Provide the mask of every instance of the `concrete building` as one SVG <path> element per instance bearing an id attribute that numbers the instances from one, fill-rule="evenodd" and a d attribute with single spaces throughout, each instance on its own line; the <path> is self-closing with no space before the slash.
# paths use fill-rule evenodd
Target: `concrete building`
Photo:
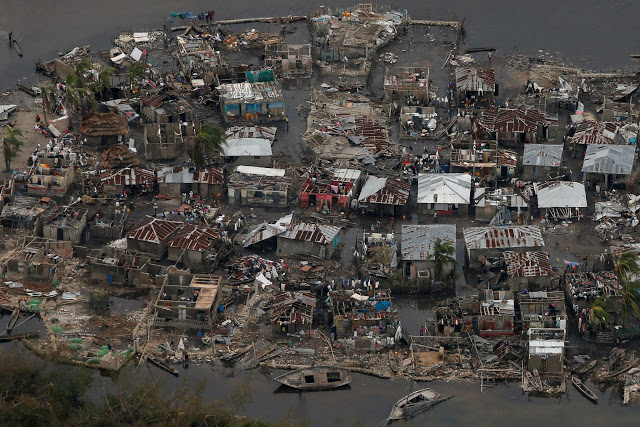
<path id="1" fill-rule="evenodd" d="M 175 122 L 171 123 L 154 123 L 144 125 L 144 141 L 145 153 L 148 160 L 173 160 L 177 158 L 180 153 L 191 152 L 195 141 L 196 135 L 200 128 L 200 122 L 191 123 L 187 122 Z"/>
<path id="2" fill-rule="evenodd" d="M 297 255 L 312 255 L 321 259 L 328 259 L 333 255 L 339 242 L 340 227 L 301 222 L 292 222 L 286 232 L 277 235 L 277 253 L 284 256 Z"/>
<path id="3" fill-rule="evenodd" d="M 337 169 L 333 170 L 311 170 L 300 190 L 298 194 L 299 204 L 300 208 L 307 208 L 314 207 L 318 212 L 322 209 L 330 211 L 335 207 L 345 210 L 350 208 L 352 199 L 355 197 L 360 188 L 361 176 L 361 171 L 353 169 Z"/>
<path id="4" fill-rule="evenodd" d="M 503 187 L 499 188 L 478 187 L 474 189 L 474 200 L 475 220 L 483 222 L 489 222 L 493 225 L 503 225 L 516 220 L 515 216 L 519 214 L 523 214 L 522 209 L 528 209 L 530 201 L 528 195 L 518 188 Z M 515 209 L 516 214 L 512 213 Z"/>
<path id="5" fill-rule="evenodd" d="M 550 181 L 541 183 L 534 183 L 534 190 L 537 196 L 537 200 L 538 208 L 543 210 L 545 216 L 550 218 L 557 219 L 580 218 L 584 215 L 584 210 L 587 206 L 585 187 L 583 183 L 566 181 Z"/>
<path id="6" fill-rule="evenodd" d="M 410 192 L 411 184 L 397 178 L 379 177 L 373 175 L 369 175 L 362 188 L 358 197 L 358 206 L 363 211 L 380 216 L 398 216 L 405 212 Z"/>
<path id="7" fill-rule="evenodd" d="M 434 253 L 436 244 L 438 241 L 451 244 L 455 250 L 456 244 L 456 226 L 447 224 L 435 224 L 431 225 L 403 225 L 401 231 L 401 242 L 400 247 L 403 266 L 403 276 L 416 281 L 417 285 L 420 290 L 444 290 L 443 284 L 435 282 L 434 273 Z M 455 269 L 455 264 L 449 263 L 443 266 L 445 276 L 451 274 Z M 454 251 L 452 258 L 456 256 Z"/>
<path id="8" fill-rule="evenodd" d="M 55 241 L 69 241 L 74 243 L 78 243 L 83 239 L 83 235 L 87 222 L 87 216 L 88 210 L 85 208 L 77 207 L 69 208 L 71 207 L 64 208 L 58 207 L 50 214 L 45 217 L 43 225 L 43 237 Z"/>
<path id="9" fill-rule="evenodd" d="M 462 173 L 443 173 L 439 174 L 418 174 L 418 192 L 417 201 L 419 214 L 432 214 L 436 211 L 441 215 L 454 215 L 452 214 L 464 215 L 468 215 L 468 207 L 471 202 L 471 175 Z"/>
<path id="10" fill-rule="evenodd" d="M 122 143 L 126 141 L 129 133 L 128 121 L 126 117 L 113 112 L 103 113 L 93 112 L 84 118 L 80 126 L 80 136 L 85 145 L 97 147 L 108 147 Z"/>
<path id="11" fill-rule="evenodd" d="M 141 168 L 134 168 L 129 167 L 105 173 L 101 175 L 101 184 L 103 189 L 103 193 L 111 196 L 121 194 L 125 192 L 131 195 L 153 193 L 157 188 L 157 181 L 155 171 L 151 169 Z"/>
<path id="12" fill-rule="evenodd" d="M 260 138 L 228 138 L 222 146 L 222 153 L 225 158 L 225 162 L 232 167 L 243 165 L 249 166 L 268 167 L 272 166 L 272 155 L 271 140 Z"/>
<path id="13" fill-rule="evenodd" d="M 174 261 L 180 261 L 184 266 L 198 270 L 209 271 L 216 268 L 220 260 L 219 256 L 227 240 L 223 234 L 219 231 L 209 227 L 190 224 L 180 229 L 172 240 L 168 241 L 168 259 Z"/>
<path id="14" fill-rule="evenodd" d="M 398 102 L 409 105 L 427 105 L 429 98 L 429 67 L 398 67 L 389 70 L 385 73 L 383 90 L 386 102 Z"/>
<path id="15" fill-rule="evenodd" d="M 258 72 L 247 71 L 247 81 L 239 83 L 229 83 L 220 85 L 216 88 L 219 92 L 220 106 L 225 122 L 261 122 L 279 120 L 284 120 L 285 114 L 285 102 L 278 83 L 272 70 L 263 70 Z"/>
<path id="16" fill-rule="evenodd" d="M 142 116 L 148 121 L 152 123 L 180 123 L 187 122 L 191 123 L 197 121 L 191 105 L 179 95 L 169 92 L 166 88 L 159 91 L 147 96 L 141 96 L 140 101 L 140 107 Z"/>
<path id="17" fill-rule="evenodd" d="M 519 248 L 539 248 L 545 245 L 540 228 L 536 226 L 514 226 L 498 227 L 490 226 L 488 227 L 471 227 L 463 229 L 463 234 L 465 242 L 467 260 L 469 268 L 481 268 L 488 257 L 501 257 L 504 250 Z"/>
<path id="18" fill-rule="evenodd" d="M 585 181 L 598 182 L 602 178 L 607 189 L 611 180 L 624 178 L 632 173 L 635 158 L 636 146 L 632 145 L 602 145 L 592 144 L 587 146 L 582 169 Z"/>
<path id="19" fill-rule="evenodd" d="M 142 219 L 131 229 L 127 235 L 127 249 L 146 253 L 153 259 L 161 259 L 167 252 L 167 246 L 183 223 L 147 216 Z"/>
<path id="20" fill-rule="evenodd" d="M 313 64 L 310 44 L 296 45 L 289 45 L 283 42 L 268 44 L 265 47 L 265 66 L 274 69 L 277 75 L 282 78 L 289 79 L 304 77 L 311 77 L 313 70 Z"/>
<path id="21" fill-rule="evenodd" d="M 548 253 L 543 251 L 529 251 L 520 253 L 512 251 L 505 251 L 503 254 L 508 278 L 507 280 L 510 289 L 514 292 L 521 292 L 525 289 L 530 291 L 547 290 L 551 282 L 551 276 L 553 273 Z"/>
<path id="22" fill-rule="evenodd" d="M 178 166 L 174 167 L 169 166 L 160 168 L 157 172 L 160 193 L 176 196 L 193 191 L 195 194 L 204 199 L 217 198 L 223 194 L 224 180 L 224 172 L 222 168 L 213 167 L 207 168 L 199 168 L 184 166 Z"/>
<path id="23" fill-rule="evenodd" d="M 87 256 L 90 276 L 92 280 L 109 284 L 133 286 L 145 286 L 154 285 L 161 286 L 164 280 L 162 273 L 163 266 L 152 264 L 149 257 L 140 254 L 134 251 L 123 250 L 110 248 L 95 249 L 91 254 Z"/>
<path id="24" fill-rule="evenodd" d="M 73 256 L 73 243 L 69 241 L 54 241 L 39 237 L 27 237 L 21 249 L 17 248 L 9 258 L 4 260 L 3 266 L 3 280 L 26 280 L 51 283 L 60 276 L 60 271 L 65 265 L 67 260 Z"/>
<path id="25" fill-rule="evenodd" d="M 254 206 L 283 207 L 288 206 L 289 187 L 291 182 L 289 178 L 285 176 L 285 169 L 266 168 L 249 166 L 238 166 L 235 172 L 229 176 L 228 189 L 228 198 L 229 204 Z"/>
<path id="26" fill-rule="evenodd" d="M 30 196 L 56 196 L 60 197 L 65 195 L 68 189 L 74 180 L 75 176 L 73 163 L 68 160 L 59 158 L 39 158 L 34 171 L 28 179 L 27 186 L 27 194 Z"/>
<path id="27" fill-rule="evenodd" d="M 551 174 L 558 175 L 562 160 L 564 145 L 540 144 L 525 144 L 524 148 L 523 161 L 524 172 L 523 177 L 526 180 L 533 180 L 533 181 L 549 179 Z"/>

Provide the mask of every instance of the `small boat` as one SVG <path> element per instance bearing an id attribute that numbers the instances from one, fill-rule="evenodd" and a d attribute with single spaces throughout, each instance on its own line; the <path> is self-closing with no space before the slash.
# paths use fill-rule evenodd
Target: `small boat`
<path id="1" fill-rule="evenodd" d="M 387 420 L 387 423 L 398 420 L 401 420 L 411 418 L 427 410 L 436 404 L 446 400 L 451 397 L 441 398 L 440 394 L 428 388 L 423 389 L 412 392 L 395 403 Z"/>
<path id="2" fill-rule="evenodd" d="M 166 363 L 160 360 L 153 355 L 151 354 L 147 354 L 146 360 L 157 367 L 175 376 L 179 376 L 179 371 L 173 367 Z"/>
<path id="3" fill-rule="evenodd" d="M 577 376 L 572 376 L 572 382 L 576 389 L 582 394 L 590 400 L 596 404 L 598 400 L 598 396 L 593 393 Z"/>
<path id="4" fill-rule="evenodd" d="M 7 335 L 11 333 L 15 326 L 19 318 L 20 314 L 20 309 L 16 307 L 13 311 L 9 321 L 7 325 L 6 331 Z"/>
<path id="5" fill-rule="evenodd" d="M 306 368 L 287 373 L 275 378 L 275 381 L 292 388 L 305 391 L 318 391 L 334 389 L 344 386 L 350 383 L 352 379 L 349 370 L 343 368 L 327 366 L 313 366 L 315 367 Z"/>
<path id="6" fill-rule="evenodd" d="M 597 360 L 593 360 L 589 362 L 582 364 L 575 369 L 574 372 L 581 375 L 586 373 L 594 368 L 597 363 Z"/>
<path id="7" fill-rule="evenodd" d="M 13 45 L 15 49 L 17 54 L 21 57 L 23 56 L 23 52 L 22 49 L 17 41 L 14 40 L 13 43 Z"/>

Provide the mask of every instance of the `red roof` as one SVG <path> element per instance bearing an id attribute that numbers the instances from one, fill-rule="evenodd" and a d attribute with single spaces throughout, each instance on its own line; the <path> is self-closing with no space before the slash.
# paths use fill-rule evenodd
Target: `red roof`
<path id="1" fill-rule="evenodd" d="M 194 182 L 198 183 L 207 184 L 222 184 L 224 181 L 224 174 L 222 168 L 210 168 L 206 169 L 198 169 L 194 176 Z"/>
<path id="2" fill-rule="evenodd" d="M 127 237 L 132 239 L 149 242 L 159 243 L 167 238 L 183 224 L 179 222 L 170 221 L 149 216 L 145 216 L 128 234 Z"/>
<path id="3" fill-rule="evenodd" d="M 209 248 L 212 242 L 220 237 L 220 234 L 215 230 L 208 227 L 189 224 L 180 230 L 172 240 L 167 245 L 171 247 L 195 251 L 203 251 Z"/>

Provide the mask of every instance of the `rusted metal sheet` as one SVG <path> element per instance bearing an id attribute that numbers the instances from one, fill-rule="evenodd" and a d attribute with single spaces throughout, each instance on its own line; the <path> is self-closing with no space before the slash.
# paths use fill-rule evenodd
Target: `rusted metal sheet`
<path id="1" fill-rule="evenodd" d="M 409 197 L 411 185 L 408 183 L 399 179 L 381 177 L 369 176 L 363 187 L 359 197 L 359 202 L 366 203 L 381 204 L 402 206 L 407 203 Z"/>
<path id="2" fill-rule="evenodd" d="M 619 131 L 619 128 L 617 124 L 612 122 L 603 122 L 592 120 L 586 120 L 577 124 L 575 133 L 571 140 L 571 142 L 578 144 L 596 144 L 600 145 L 613 144 Z"/>
<path id="3" fill-rule="evenodd" d="M 536 226 L 509 226 L 507 227 L 475 227 L 465 228 L 463 232 L 466 246 L 468 250 L 483 249 L 502 249 L 514 247 L 537 247 L 545 245 L 540 228 Z"/>
<path id="4" fill-rule="evenodd" d="M 288 230 L 281 234 L 280 236 L 284 238 L 302 241 L 305 241 L 322 244 L 328 244 L 332 242 L 336 235 L 340 232 L 341 228 L 336 226 L 324 225 L 302 222 L 291 224 Z"/>
<path id="5" fill-rule="evenodd" d="M 436 224 L 432 225 L 403 225 L 401 231 L 401 251 L 402 259 L 406 261 L 430 260 L 433 255 L 437 240 L 450 243 L 455 249 L 456 245 L 456 226 L 449 224 Z M 451 256 L 455 257 L 455 253 Z"/>
<path id="6" fill-rule="evenodd" d="M 534 277 L 547 276 L 552 274 L 552 268 L 550 262 L 550 258 L 547 252 L 541 251 L 533 251 L 521 253 L 510 251 L 505 251 L 503 254 L 505 259 L 507 274 L 511 277 Z"/>
<path id="7" fill-rule="evenodd" d="M 152 185 L 155 183 L 156 179 L 154 170 L 150 169 L 136 168 L 125 168 L 109 174 L 103 174 L 101 180 L 103 185 L 117 186 L 136 185 Z"/>
<path id="8" fill-rule="evenodd" d="M 183 224 L 179 222 L 170 221 L 149 216 L 145 216 L 128 234 L 127 237 L 133 239 L 148 242 L 159 243 L 167 238 Z"/>
<path id="9" fill-rule="evenodd" d="M 219 232 L 209 227 L 192 225 L 192 223 L 183 227 L 168 244 L 169 247 L 202 252 L 209 248 L 213 242 L 221 236 Z"/>

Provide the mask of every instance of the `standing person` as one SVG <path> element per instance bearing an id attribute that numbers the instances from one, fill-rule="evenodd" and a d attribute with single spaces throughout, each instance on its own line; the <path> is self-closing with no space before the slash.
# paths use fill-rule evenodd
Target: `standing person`
<path id="1" fill-rule="evenodd" d="M 13 44 L 13 37 L 12 32 L 9 32 L 8 36 L 9 40 L 9 45 L 12 46 Z"/>
<path id="2" fill-rule="evenodd" d="M 438 214 L 437 211 L 434 211 L 434 223 L 437 223 L 438 218 Z"/>
<path id="3" fill-rule="evenodd" d="M 492 53 L 489 50 L 488 54 L 488 58 L 489 66 L 491 66 Z"/>

